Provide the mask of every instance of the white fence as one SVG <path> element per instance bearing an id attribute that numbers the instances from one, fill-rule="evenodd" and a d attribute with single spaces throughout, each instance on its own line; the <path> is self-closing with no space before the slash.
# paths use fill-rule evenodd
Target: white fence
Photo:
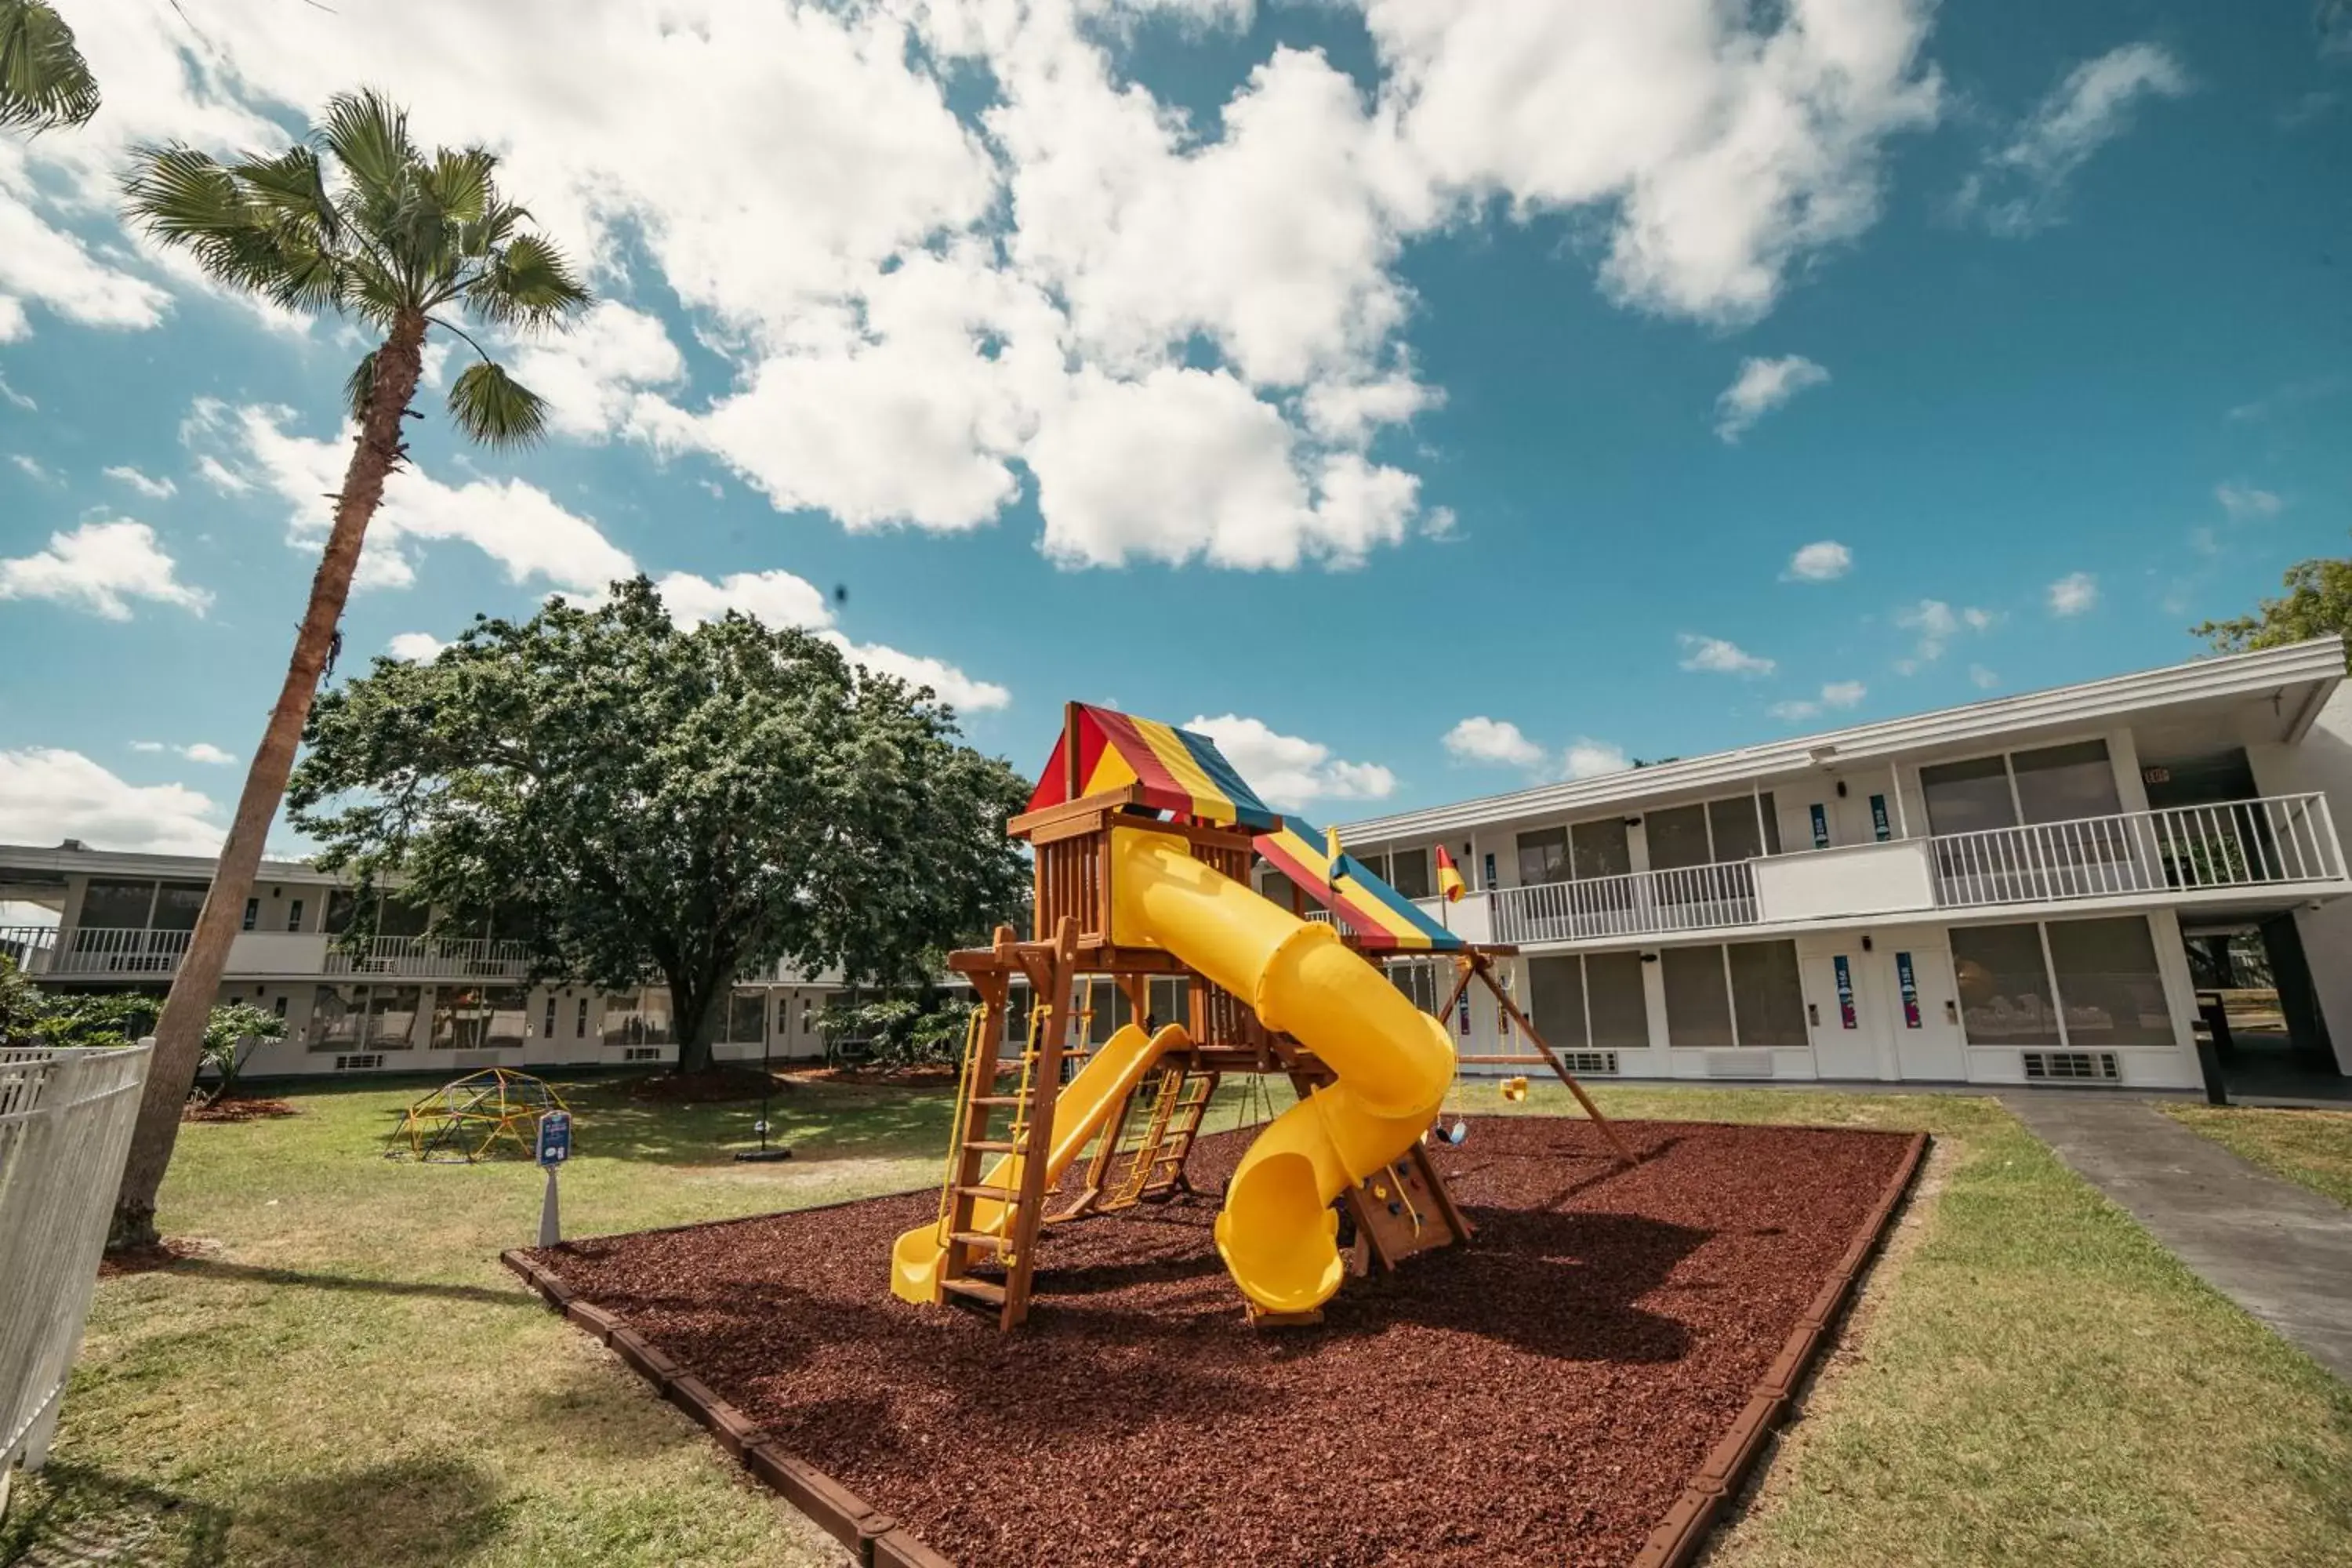
<path id="1" fill-rule="evenodd" d="M 141 1100 L 153 1042 L 115 1049 L 0 1048 L 0 1488 L 16 1460 L 37 1468 L 45 1458 L 82 1332 Z"/>
<path id="2" fill-rule="evenodd" d="M 530 971 L 530 946 L 520 942 L 424 936 L 377 936 L 362 940 L 356 952 L 341 944 L 331 944 L 325 956 L 324 972 L 331 974 L 383 975 L 404 977 L 459 977 L 524 978 Z"/>
<path id="3" fill-rule="evenodd" d="M 2170 808 L 1937 837 L 1933 840 L 1939 906 L 1948 908 L 2063 900 L 2160 890 L 2195 890 L 2337 881 L 2345 876 L 2342 853 L 2325 796 L 2306 794 Z"/>
<path id="4" fill-rule="evenodd" d="M 1637 872 L 1501 889 L 1490 895 L 1496 942 L 1530 943 L 1753 924 L 1758 919 L 1753 876 L 1747 862 L 1725 862 L 1695 867 Z"/>

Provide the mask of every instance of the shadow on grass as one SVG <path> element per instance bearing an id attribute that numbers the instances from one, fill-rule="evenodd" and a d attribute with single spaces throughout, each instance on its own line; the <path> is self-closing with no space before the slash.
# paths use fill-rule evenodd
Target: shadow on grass
<path id="1" fill-rule="evenodd" d="M 509 1511 L 489 1470 L 468 1459 L 436 1455 L 333 1469 L 268 1488 L 242 1515 L 242 1521 L 303 1563 L 364 1563 L 374 1568 L 424 1568 L 460 1561 L 494 1542 Z"/>
<path id="2" fill-rule="evenodd" d="M 19 1478 L 6 1521 L 0 1523 L 0 1565 L 136 1563 L 172 1568 L 208 1568 L 226 1563 L 227 1515 L 224 1510 L 149 1485 L 69 1462 L 53 1461 L 35 1476 Z"/>
<path id="3" fill-rule="evenodd" d="M 257 1283 L 270 1286 L 403 1296 L 422 1296 L 497 1306 L 538 1308 L 541 1299 L 519 1284 L 509 1289 L 427 1281 L 373 1279 L 229 1263 L 198 1258 L 178 1260 L 164 1271 L 174 1275 L 225 1281 Z"/>
<path id="4" fill-rule="evenodd" d="M 953 1103 L 951 1090 L 798 1085 L 776 1094 L 770 1106 L 770 1142 L 790 1145 L 798 1163 L 879 1158 L 937 1158 L 943 1152 Z M 599 1085 L 571 1099 L 575 1113 L 575 1146 L 580 1154 L 673 1165 L 729 1163 L 735 1150 L 755 1146 L 759 1101 L 681 1105 L 636 1100 L 620 1085 Z"/>

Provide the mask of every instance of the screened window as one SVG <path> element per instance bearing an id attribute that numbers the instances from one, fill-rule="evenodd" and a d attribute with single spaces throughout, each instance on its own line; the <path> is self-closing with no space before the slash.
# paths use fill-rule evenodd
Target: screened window
<path id="1" fill-rule="evenodd" d="M 164 882 L 159 884 L 152 922 L 152 930 L 187 931 L 194 929 L 208 890 L 209 884 L 194 882 Z"/>
<path id="2" fill-rule="evenodd" d="M 358 995 L 354 996 L 352 988 L 323 985 L 315 987 L 307 1040 L 310 1049 L 327 1051 L 347 1049 L 359 1044 L 365 1021 L 364 987 L 357 988 Z"/>
<path id="3" fill-rule="evenodd" d="M 1664 949 L 1661 958 L 1670 1044 L 1678 1047 L 1723 1048 L 1735 1045 L 1726 978 L 1724 951 L 1718 946 Z"/>
<path id="4" fill-rule="evenodd" d="M 1431 857 L 1426 847 L 1396 851 L 1390 858 L 1390 872 L 1386 879 L 1398 892 L 1407 898 L 1415 900 L 1432 897 L 1433 890 L 1431 877 Z"/>
<path id="5" fill-rule="evenodd" d="M 754 990 L 736 990 L 730 994 L 727 1023 L 726 1040 L 738 1044 L 757 1044 L 763 1042 L 766 1009 L 764 994 Z"/>
<path id="6" fill-rule="evenodd" d="M 1766 852 L 1764 832 L 1759 818 L 1759 802 L 1752 796 L 1719 799 L 1706 804 L 1714 859 L 1718 862 L 1741 861 L 1759 857 Z"/>
<path id="7" fill-rule="evenodd" d="M 78 925 L 84 928 L 146 928 L 157 889 L 152 881 L 92 880 L 88 884 Z"/>
<path id="8" fill-rule="evenodd" d="M 650 990 L 645 992 L 609 995 L 605 998 L 601 1041 L 607 1046 L 630 1046 L 667 1043 L 670 1037 L 669 1007 L 667 991 Z"/>
<path id="9" fill-rule="evenodd" d="M 1517 839 L 1518 879 L 1521 886 L 1560 882 L 1569 879 L 1568 829 L 1551 828 L 1517 834 Z"/>
<path id="10" fill-rule="evenodd" d="M 1703 805 L 1649 811 L 1644 822 L 1651 869 L 1667 869 L 1705 865 L 1713 859 L 1708 839 L 1707 811 Z"/>
<path id="11" fill-rule="evenodd" d="M 1620 816 L 1574 824 L 1570 832 L 1573 874 L 1579 880 L 1624 874 L 1631 871 L 1631 856 L 1627 825 Z"/>
<path id="12" fill-rule="evenodd" d="M 2005 759 L 1999 755 L 1920 768 L 1920 778 L 1932 833 L 1939 835 L 1963 833 L 2016 826 L 2017 816 Z"/>
<path id="13" fill-rule="evenodd" d="M 368 1025 L 366 1038 L 371 1048 L 401 1049 L 412 1047 L 415 1020 L 421 1005 L 422 988 L 418 986 L 374 985 L 366 988 Z"/>
<path id="14" fill-rule="evenodd" d="M 431 1047 L 437 1049 L 475 1050 L 482 1047 L 487 1033 L 488 1013 L 483 989 L 477 986 L 438 986 L 431 1016 Z"/>
<path id="15" fill-rule="evenodd" d="M 1955 928 L 1950 936 L 1966 1032 L 1970 1044 L 2056 1047 L 2062 1044 L 2038 927 L 2032 923 Z"/>
<path id="16" fill-rule="evenodd" d="M 2135 917 L 2049 922 L 2046 929 L 2058 994 L 2064 1006 L 2069 1045 L 2088 1047 L 2108 1045 L 2171 1045 L 2175 1036 L 2147 919 Z"/>
<path id="17" fill-rule="evenodd" d="M 1646 1048 L 1649 1043 L 1647 1010 L 1640 954 L 1633 952 L 1593 953 L 1586 956 L 1584 975 L 1591 1025 L 1590 1048 L 1629 1050 Z"/>
<path id="18" fill-rule="evenodd" d="M 1298 900 L 1295 885 L 1283 874 L 1269 868 L 1262 872 L 1261 890 L 1264 896 L 1282 909 L 1294 911 L 1310 906 Z"/>
<path id="19" fill-rule="evenodd" d="M 2095 740 L 2080 743 L 2014 753 L 2011 759 L 2021 817 L 2025 823 L 2047 823 L 2112 815 L 2122 810 L 2114 772 L 2105 741 Z"/>
<path id="20" fill-rule="evenodd" d="M 359 902 L 356 893 L 349 889 L 336 889 L 329 892 L 323 928 L 328 934 L 341 935 L 352 930 L 358 913 Z"/>
<path id="21" fill-rule="evenodd" d="M 377 918 L 376 934 L 386 936 L 418 936 L 425 933 L 429 921 L 429 906 L 413 902 L 388 893 L 383 898 Z"/>
<path id="22" fill-rule="evenodd" d="M 1189 1026 L 1189 997 L 1188 982 L 1181 976 L 1155 978 L 1150 982 L 1150 1005 L 1153 1022 L 1160 1026 L 1174 1024 Z"/>
<path id="23" fill-rule="evenodd" d="M 1528 963 L 1534 1021 L 1547 1042 L 1558 1050 L 1587 1049 L 1583 963 L 1576 956 L 1533 957 Z"/>
<path id="24" fill-rule="evenodd" d="M 1730 944 L 1727 951 L 1738 1041 L 1742 1047 L 1802 1047 L 1810 1044 L 1795 943 L 1780 941 Z"/>

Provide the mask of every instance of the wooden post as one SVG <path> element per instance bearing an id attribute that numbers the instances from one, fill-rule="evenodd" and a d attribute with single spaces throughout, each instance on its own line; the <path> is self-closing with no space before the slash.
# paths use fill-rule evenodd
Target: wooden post
<path id="1" fill-rule="evenodd" d="M 1001 1328 L 1009 1331 L 1025 1320 L 1032 1287 L 1035 1249 L 1041 1231 L 1046 1165 L 1053 1144 L 1055 1112 L 1059 1092 L 1064 1043 L 1074 1018 L 1076 921 L 1066 914 L 1057 922 L 1053 947 L 1045 963 L 1056 1011 L 1040 1043 L 1038 1058 L 1033 1067 L 1027 1131 L 1018 1192 L 1006 1238 L 1012 1252 L 1006 1273 L 1005 1298 L 1000 1319 Z"/>
<path id="2" fill-rule="evenodd" d="M 1512 1020 L 1523 1031 L 1611 1144 L 1626 1168 L 1640 1163 L 1636 1156 L 1581 1088 L 1562 1061 L 1490 973 L 1486 957 L 1471 948 L 1471 971 L 1482 979 Z M 1463 984 L 1466 986 L 1469 977 L 1466 973 Z"/>

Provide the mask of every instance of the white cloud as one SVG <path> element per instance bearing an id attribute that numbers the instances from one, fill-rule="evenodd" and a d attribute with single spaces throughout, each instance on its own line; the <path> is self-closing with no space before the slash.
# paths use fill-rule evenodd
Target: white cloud
<path id="1" fill-rule="evenodd" d="M 2061 616 L 2072 616 L 2084 613 L 2095 606 L 2099 597 L 2099 587 L 2095 577 L 2091 574 L 2078 571 L 2052 583 L 2046 591 L 2046 600 L 2050 613 Z"/>
<path id="2" fill-rule="evenodd" d="M 1832 581 L 1846 575 L 1853 566 L 1853 552 L 1849 547 L 1836 541 L 1823 540 L 1806 544 L 1794 552 L 1783 574 L 1784 580 L 1820 582 Z"/>
<path id="3" fill-rule="evenodd" d="M 1982 664 L 1974 664 L 1969 667 L 1969 675 L 1971 683 L 1980 689 L 1990 689 L 1998 684 L 2000 678 L 1996 672 Z"/>
<path id="4" fill-rule="evenodd" d="M 971 678 L 956 667 L 935 658 L 909 654 L 884 645 L 854 643 L 837 632 L 824 634 L 854 663 L 878 673 L 894 677 L 912 686 L 930 688 L 945 703 L 963 711 L 1000 710 L 1010 705 L 1011 692 L 1002 685 Z"/>
<path id="5" fill-rule="evenodd" d="M 83 754 L 68 750 L 37 747 L 0 752 L 0 841 L 33 845 L 54 844 L 73 837 L 96 847 L 123 851 L 202 855 L 216 854 L 225 833 L 215 804 L 205 795 L 177 784 L 147 786 L 131 785 Z"/>
<path id="6" fill-rule="evenodd" d="M 1998 617 L 1991 612 L 1972 605 L 1957 609 L 1947 602 L 1926 597 L 1916 604 L 1897 610 L 1893 617 L 1895 626 L 1916 634 L 1916 659 L 1897 663 L 1900 673 L 1913 673 L 1917 663 L 1931 662 L 1941 658 L 1948 646 L 1962 631 L 1980 633 L 1990 628 Z"/>
<path id="7" fill-rule="evenodd" d="M 677 383 L 686 376 L 685 360 L 658 319 L 608 299 L 594 304 L 567 332 L 520 344 L 510 364 L 517 377 L 549 403 L 549 427 L 557 433 L 585 438 L 599 437 L 632 425 L 641 390 Z"/>
<path id="8" fill-rule="evenodd" d="M 54 483 L 57 477 L 37 459 L 27 455 L 19 453 L 10 455 L 10 463 L 34 480 L 44 483 Z"/>
<path id="9" fill-rule="evenodd" d="M 1828 370 L 1801 354 L 1774 358 L 1748 358 L 1743 361 L 1734 383 L 1717 397 L 1716 432 L 1723 441 L 1734 444 L 1766 414 L 1785 405 L 1801 392 L 1830 381 Z"/>
<path id="10" fill-rule="evenodd" d="M 448 644 L 430 634 L 419 630 L 397 634 L 388 640 L 386 652 L 393 658 L 415 662 L 430 661 Z"/>
<path id="11" fill-rule="evenodd" d="M 1685 652 L 1680 667 L 1685 670 L 1731 674 L 1748 677 L 1769 675 L 1778 667 L 1774 659 L 1748 653 L 1729 640 L 1687 633 L 1679 634 L 1679 640 Z"/>
<path id="12" fill-rule="evenodd" d="M 10 384 L 4 374 L 0 374 L 0 400 L 24 412 L 37 412 L 38 405 L 35 399 L 20 392 Z M 7 342 L 10 336 L 5 304 L 0 304 L 0 342 Z"/>
<path id="13" fill-rule="evenodd" d="M 238 760 L 235 755 L 211 743 L 199 742 L 178 749 L 181 755 L 189 761 L 215 765 L 230 765 Z"/>
<path id="14" fill-rule="evenodd" d="M 2076 67 L 1963 183 L 1955 204 L 1959 214 L 1979 217 L 1993 234 L 2007 237 L 2027 236 L 2062 220 L 2067 182 L 2096 151 L 2127 131 L 2137 104 L 2146 97 L 2177 98 L 2189 91 L 2189 75 L 2172 55 L 2157 44 L 2142 42 L 2122 46 Z"/>
<path id="15" fill-rule="evenodd" d="M 1634 764 L 1622 747 L 1580 735 L 1564 750 L 1562 775 L 1570 779 L 1588 778 L 1628 770 Z"/>
<path id="16" fill-rule="evenodd" d="M 30 173 L 31 153 L 43 150 L 11 140 L 0 142 L 0 342 L 23 338 L 32 331 L 23 303 L 29 300 L 69 321 L 87 326 L 124 329 L 157 326 L 170 300 L 165 291 L 97 253 L 54 217 L 58 204 L 37 189 Z"/>
<path id="17" fill-rule="evenodd" d="M 135 741 L 129 743 L 132 751 L 143 753 L 160 753 L 167 750 L 163 742 L 149 741 Z"/>
<path id="18" fill-rule="evenodd" d="M 106 468 L 104 474 L 127 485 L 142 496 L 154 500 L 165 500 L 175 496 L 177 486 L 168 478 L 152 478 L 134 467 L 122 465 Z"/>
<path id="19" fill-rule="evenodd" d="M 2284 502 L 2275 492 L 2235 482 L 2225 482 L 2216 487 L 2215 497 L 2231 522 L 2243 522 L 2266 520 L 2276 516 L 2284 510 Z"/>
<path id="20" fill-rule="evenodd" d="M 415 582 L 415 544 L 428 541 L 456 540 L 472 544 L 499 563 L 512 584 L 540 579 L 560 588 L 590 594 L 636 572 L 631 557 L 609 542 L 593 521 L 565 510 L 542 489 L 515 479 L 476 479 L 460 486 L 446 485 L 414 465 L 394 472 L 386 483 L 383 504 L 371 522 L 355 584 L 364 587 L 407 587 Z M 291 410 L 255 405 L 234 408 L 200 400 L 186 428 L 192 439 L 223 443 L 238 468 L 215 464 L 235 489 L 265 487 L 288 505 L 289 542 L 315 551 L 332 528 L 331 495 L 340 489 L 349 457 L 350 429 L 324 440 L 289 433 Z"/>
<path id="21" fill-rule="evenodd" d="M 1817 698 L 1786 700 L 1773 703 L 1767 710 L 1771 716 L 1787 721 L 1803 721 L 1817 718 L 1826 710 L 1850 709 L 1859 704 L 1867 695 L 1866 684 L 1857 680 L 1824 683 Z"/>
<path id="22" fill-rule="evenodd" d="M 1445 734 L 1443 743 L 1447 752 L 1458 761 L 1528 769 L 1540 768 L 1547 759 L 1546 750 L 1527 737 L 1515 723 L 1481 715 L 1463 719 Z"/>
<path id="23" fill-rule="evenodd" d="M 179 580 L 174 560 L 161 548 L 152 528 L 133 520 L 91 521 L 68 532 L 52 533 L 48 549 L 26 557 L 0 560 L 0 599 L 39 598 L 76 606 L 114 621 L 131 618 L 131 599 L 171 605 L 202 616 L 213 595 Z"/>
<path id="24" fill-rule="evenodd" d="M 1302 738 L 1281 734 L 1256 719 L 1230 713 L 1217 718 L 1196 716 L 1184 728 L 1208 736 L 1265 801 L 1278 808 L 1303 809 L 1319 801 L 1380 800 L 1390 796 L 1396 787 L 1394 774 L 1383 765 L 1335 759 L 1328 746 Z"/>

